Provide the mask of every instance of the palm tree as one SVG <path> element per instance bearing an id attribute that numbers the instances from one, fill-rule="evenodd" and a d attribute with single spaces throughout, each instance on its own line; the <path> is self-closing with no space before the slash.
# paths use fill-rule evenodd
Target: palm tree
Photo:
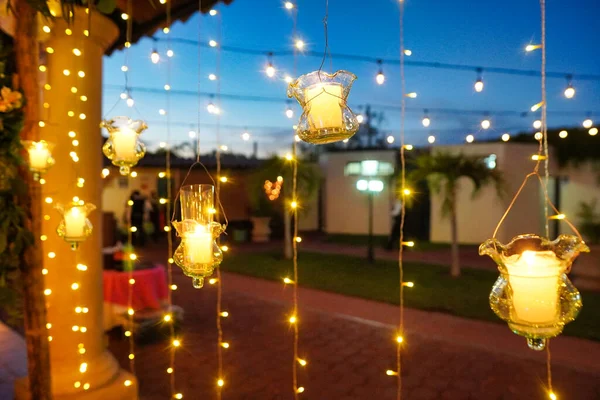
<path id="1" fill-rule="evenodd" d="M 420 155 L 415 161 L 415 169 L 409 175 L 409 180 L 415 182 L 423 180 L 427 180 L 431 191 L 442 196 L 442 215 L 450 217 L 451 235 L 451 277 L 458 277 L 460 273 L 457 222 L 457 193 L 459 189 L 459 182 L 461 178 L 469 178 L 474 185 L 473 196 L 477 195 L 484 186 L 494 185 L 498 196 L 502 197 L 504 193 L 504 180 L 500 171 L 488 167 L 483 156 L 472 156 L 460 154 L 454 154 L 443 152 L 434 152 L 436 153 Z"/>
<path id="2" fill-rule="evenodd" d="M 249 177 L 248 183 L 250 187 L 249 191 L 249 195 L 253 208 L 253 212 L 262 215 L 270 215 L 274 213 L 273 207 L 276 203 L 268 200 L 263 188 L 265 180 L 274 180 L 279 176 L 283 176 L 283 189 L 282 193 L 283 203 L 284 237 L 284 255 L 287 260 L 292 258 L 291 218 L 292 214 L 289 206 L 292 200 L 292 188 L 293 166 L 294 161 L 289 161 L 284 158 L 274 156 L 266 161 Z M 297 183 L 297 199 L 300 204 L 299 217 L 316 194 L 320 184 L 320 175 L 317 167 L 314 163 L 310 163 L 298 160 Z"/>

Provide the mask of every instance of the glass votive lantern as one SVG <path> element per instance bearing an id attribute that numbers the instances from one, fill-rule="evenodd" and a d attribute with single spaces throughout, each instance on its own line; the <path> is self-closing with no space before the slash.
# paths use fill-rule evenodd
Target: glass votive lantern
<path id="1" fill-rule="evenodd" d="M 303 141 L 315 144 L 325 144 L 348 139 L 356 133 L 359 127 L 358 119 L 346 103 L 351 88 L 356 76 L 348 71 L 340 70 L 333 74 L 317 71 L 300 76 L 297 80 L 289 85 L 287 92 L 288 97 L 295 97 L 304 110 L 298 123 L 296 132 Z"/>
<path id="2" fill-rule="evenodd" d="M 144 121 L 138 120 L 132 120 L 127 117 L 116 117 L 107 121 L 102 121 L 101 127 L 106 128 L 110 136 L 103 146 L 102 150 L 106 157 L 111 160 L 112 164 L 120 167 L 119 171 L 121 175 L 128 175 L 132 167 L 145 155 L 146 149 L 143 143 L 138 140 L 140 135 L 147 127 Z"/>
<path id="3" fill-rule="evenodd" d="M 54 144 L 44 140 L 34 141 L 27 140 L 22 142 L 24 147 L 28 153 L 29 168 L 33 175 L 34 181 L 39 181 L 40 177 L 50 169 L 54 165 L 55 161 L 52 156 L 52 151 L 54 147 Z"/>
<path id="4" fill-rule="evenodd" d="M 216 242 L 217 237 L 224 231 L 220 223 L 213 220 L 216 212 L 214 202 L 214 186 L 205 184 L 183 186 L 180 191 L 181 215 L 181 221 L 174 221 L 173 225 L 181 238 L 181 242 L 174 254 L 173 258 L 176 264 L 183 269 L 184 274 L 192 278 L 194 288 L 202 288 L 205 277 L 212 275 L 214 268 L 218 267 L 223 258 L 222 253 Z"/>
<path id="5" fill-rule="evenodd" d="M 57 234 L 71 245 L 72 250 L 77 250 L 80 243 L 87 239 L 92 233 L 93 227 L 90 221 L 87 217 L 89 213 L 96 209 L 95 205 L 91 203 L 82 204 L 77 202 L 75 202 L 66 207 L 61 204 L 57 204 L 55 207 L 63 217 L 57 228 Z"/>
<path id="6" fill-rule="evenodd" d="M 506 321 L 513 332 L 526 338 L 529 347 L 534 350 L 544 350 L 547 339 L 557 336 L 562 332 L 565 324 L 575 319 L 582 305 L 580 293 L 573 285 L 567 276 L 573 262 L 581 252 L 589 252 L 587 245 L 578 237 L 570 235 L 561 235 L 554 241 L 532 234 L 516 236 L 508 245 L 502 245 L 497 239 L 489 239 L 480 246 L 479 255 L 489 255 L 498 265 L 500 275 L 493 287 L 489 298 L 491 307 L 497 316 Z"/>

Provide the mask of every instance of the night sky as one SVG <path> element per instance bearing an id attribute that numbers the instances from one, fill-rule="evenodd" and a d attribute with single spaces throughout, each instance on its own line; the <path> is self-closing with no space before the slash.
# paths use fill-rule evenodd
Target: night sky
<path id="1" fill-rule="evenodd" d="M 479 94 L 472 88 L 478 74 L 473 70 L 459 71 L 406 66 L 407 92 L 418 92 L 417 99 L 407 99 L 406 142 L 416 145 L 427 145 L 427 136 L 434 134 L 438 143 L 462 143 L 469 132 L 478 140 L 526 130 L 533 132 L 532 123 L 541 113 L 529 113 L 526 117 L 495 115 L 497 111 L 526 111 L 541 99 L 540 78 L 486 72 L 485 66 L 540 70 L 541 51 L 525 53 L 526 44 L 540 42 L 540 7 L 536 0 L 475 1 L 405 0 L 405 47 L 413 52 L 406 60 L 483 66 L 484 91 Z M 293 49 L 292 16 L 279 0 L 235 0 L 231 5 L 218 7 L 222 17 L 222 45 L 275 53 L 273 61 L 278 73 L 274 80 L 264 74 L 267 56 L 222 51 L 220 79 L 221 93 L 279 98 L 280 102 L 222 99 L 221 142 L 237 153 L 251 153 L 252 141 L 258 141 L 260 156 L 286 152 L 293 139 L 292 125 L 296 123 L 300 110 L 295 100 L 290 103 L 295 111 L 294 119 L 285 117 L 287 84 L 282 80 L 285 73 L 293 74 L 293 55 L 277 56 L 277 51 Z M 399 59 L 399 8 L 397 0 L 329 0 L 329 42 L 334 70 L 345 69 L 359 76 L 350 94 L 349 105 L 359 114 L 358 107 L 371 104 L 386 117 L 380 126 L 384 132 L 397 135 L 400 128 L 400 111 L 392 107 L 400 105 L 401 95 L 399 65 L 383 63 L 386 82 L 380 86 L 374 81 L 378 68 L 376 63 L 335 58 L 336 53 L 391 59 Z M 577 91 L 574 99 L 566 99 L 563 94 L 567 81 L 565 77 L 548 79 L 548 121 L 550 127 L 579 126 L 590 111 L 596 127 L 600 121 L 600 80 L 577 80 L 577 74 L 600 74 L 600 60 L 598 22 L 600 3 L 596 0 L 547 0 L 547 70 L 573 74 L 573 83 Z M 216 117 L 205 110 L 211 98 L 174 93 L 179 90 L 198 92 L 198 77 L 201 92 L 216 93 L 217 82 L 208 80 L 209 73 L 216 73 L 217 48 L 203 47 L 200 51 L 200 75 L 198 71 L 198 47 L 193 45 L 172 42 L 171 75 L 171 140 L 173 144 L 188 140 L 188 131 L 197 129 L 199 106 L 201 123 L 200 138 L 203 153 L 215 148 Z M 167 117 L 159 114 L 159 109 L 166 109 L 167 49 L 166 35 L 159 31 L 154 36 L 159 40 L 144 39 L 130 48 L 130 83 L 136 108 L 128 108 L 123 100 L 107 116 L 125 115 L 145 119 L 150 127 L 142 137 L 151 149 L 167 138 Z M 307 50 L 323 53 L 325 0 L 299 0 L 298 36 L 305 41 Z M 104 113 L 115 105 L 124 86 L 124 74 L 120 70 L 125 54 L 120 50 L 104 60 Z M 199 16 L 195 15 L 185 23 L 177 22 L 171 28 L 171 38 L 198 39 Z M 218 37 L 218 18 L 205 15 L 201 17 L 201 40 L 206 43 Z M 425 129 L 420 122 L 425 108 L 446 108 L 481 111 L 474 114 L 451 114 L 430 112 L 431 126 Z M 318 69 L 321 61 L 319 57 L 298 55 L 298 75 Z M 479 126 L 485 112 L 489 111 L 492 127 L 484 132 Z M 158 65 L 150 62 L 150 53 L 155 46 L 162 58 Z M 240 139 L 245 126 L 253 138 L 249 143 Z M 159 93 L 144 93 L 138 87 L 157 89 Z M 329 70 L 330 62 L 327 58 L 324 69 Z M 382 109 L 375 105 L 393 106 Z"/>

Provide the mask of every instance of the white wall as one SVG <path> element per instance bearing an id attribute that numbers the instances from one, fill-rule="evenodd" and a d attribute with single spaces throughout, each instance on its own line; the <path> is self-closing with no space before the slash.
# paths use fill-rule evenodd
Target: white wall
<path id="1" fill-rule="evenodd" d="M 498 199 L 494 186 L 484 187 L 474 199 L 472 196 L 473 184 L 466 178 L 459 182 L 457 214 L 458 218 L 458 234 L 460 243 L 478 244 L 493 236 L 494 230 L 526 175 L 533 170 L 535 163 L 530 156 L 537 153 L 538 145 L 532 140 L 532 144 L 512 143 L 486 143 L 451 146 L 437 146 L 434 151 L 442 151 L 485 156 L 496 154 L 497 169 L 502 172 L 507 184 L 506 194 L 503 199 Z M 538 179 L 531 177 L 498 232 L 497 237 L 501 242 L 506 243 L 513 237 L 520 234 L 533 233 L 542 234 L 544 225 L 543 198 Z M 450 242 L 450 228 L 449 219 L 441 215 L 441 204 L 442 198 L 439 194 L 431 193 L 431 208 L 430 237 L 432 242 Z M 551 173 L 555 168 L 551 164 Z"/>
<path id="2" fill-rule="evenodd" d="M 351 234 L 368 234 L 368 204 L 367 195 L 356 190 L 356 182 L 361 178 L 356 176 L 344 176 L 344 169 L 347 163 L 368 160 L 376 160 L 390 163 L 395 166 L 395 157 L 398 150 L 382 150 L 378 151 L 355 151 L 328 153 L 321 156 L 319 162 L 324 180 L 323 199 L 322 203 L 324 224 L 324 231 L 328 233 Z M 381 177 L 385 184 L 384 190 L 376 195 L 374 200 L 373 223 L 373 233 L 379 235 L 386 235 L 390 233 L 391 225 L 391 211 L 393 203 L 393 197 L 394 183 L 392 178 Z"/>
<path id="3" fill-rule="evenodd" d="M 572 222 L 577 227 L 582 221 L 575 216 L 579 210 L 579 205 L 582 201 L 588 203 L 594 199 L 598 201 L 596 210 L 600 212 L 600 186 L 597 179 L 600 175 L 600 171 L 595 171 L 591 162 L 586 162 L 577 167 L 571 166 L 561 169 L 560 174 L 561 178 L 560 191 L 560 211 L 566 215 L 570 222 Z M 564 222 L 559 224 L 559 233 L 572 234 L 572 230 Z"/>

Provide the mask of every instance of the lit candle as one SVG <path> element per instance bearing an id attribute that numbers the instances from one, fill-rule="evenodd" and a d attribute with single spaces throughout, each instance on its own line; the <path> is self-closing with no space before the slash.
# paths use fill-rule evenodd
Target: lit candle
<path id="1" fill-rule="evenodd" d="M 85 238 L 84 231 L 86 221 L 86 214 L 80 210 L 80 207 L 74 206 L 65 212 L 64 216 L 65 224 L 65 238 Z"/>
<path id="2" fill-rule="evenodd" d="M 136 158 L 137 133 L 133 130 L 126 127 L 122 127 L 121 129 L 113 134 L 113 142 L 115 154 L 115 159 L 119 160 L 129 161 L 137 159 Z"/>
<path id="3" fill-rule="evenodd" d="M 558 313 L 558 300 L 559 278 L 564 269 L 560 259 L 551 251 L 525 251 L 520 255 L 510 256 L 506 261 L 509 283 L 512 290 L 512 298 L 515 315 L 515 321 L 520 321 L 536 324 L 552 322 L 556 320 Z"/>
<path id="4" fill-rule="evenodd" d="M 342 112 L 342 108 L 340 104 L 343 100 L 342 94 L 342 87 L 340 84 L 326 83 L 319 83 L 309 87 L 305 91 L 305 99 L 308 104 L 309 111 L 308 114 L 308 121 L 312 129 L 334 129 L 343 127 Z"/>
<path id="5" fill-rule="evenodd" d="M 184 233 L 184 247 L 186 260 L 193 264 L 208 264 L 213 262 L 213 237 L 211 232 L 203 225 L 197 225 L 194 231 Z"/>
<path id="6" fill-rule="evenodd" d="M 29 147 L 28 151 L 29 155 L 30 167 L 35 170 L 44 170 L 47 166 L 48 160 L 50 156 L 50 152 L 46 144 L 41 142 L 37 142 L 34 146 Z"/>

